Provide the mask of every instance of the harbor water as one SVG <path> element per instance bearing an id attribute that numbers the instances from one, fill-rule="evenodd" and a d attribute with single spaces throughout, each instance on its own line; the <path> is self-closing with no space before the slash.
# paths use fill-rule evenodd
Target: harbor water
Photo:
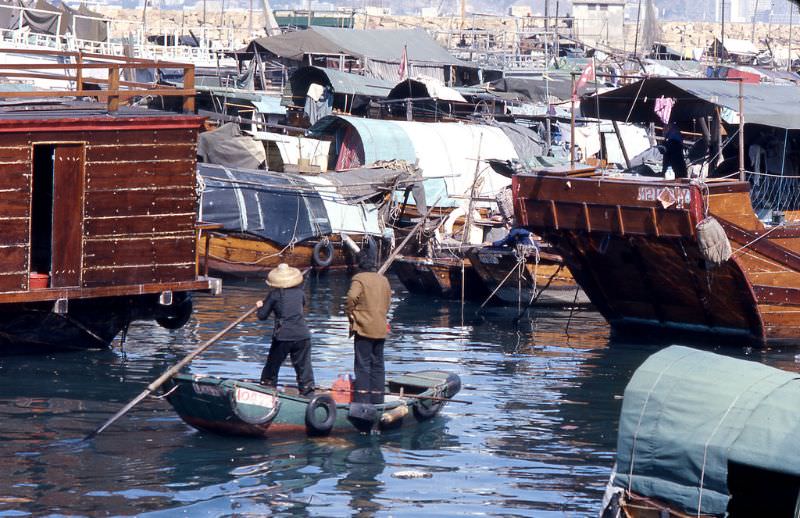
<path id="1" fill-rule="evenodd" d="M 0 480 L 0 516 L 53 515 L 88 516 L 111 515 L 174 516 L 274 515 L 299 516 L 596 516 L 614 458 L 617 424 L 624 388 L 632 373 L 659 345 L 614 342 L 602 317 L 593 311 L 540 311 L 515 324 L 516 308 L 489 307 L 478 313 L 478 305 L 409 294 L 395 282 L 391 334 L 386 346 L 387 372 L 444 369 L 460 375 L 464 387 L 457 397 L 472 404 L 449 403 L 438 417 L 416 429 L 366 435 L 273 441 L 225 437 L 199 432 L 183 423 L 164 400 L 148 398 L 92 441 L 80 440 L 130 400 L 161 373 L 246 310 L 264 293 L 262 282 L 227 282 L 221 297 L 196 296 L 194 316 L 185 328 L 171 332 L 149 323 L 134 323 L 123 348 L 116 342 L 113 350 L 0 357 L 0 461 L 5 475 Z M 329 386 L 338 375 L 352 371 L 352 347 L 343 310 L 348 277 L 333 274 L 308 280 L 309 322 L 313 332 L 313 361 L 318 385 Z M 189 373 L 257 379 L 267 354 L 271 323 L 249 320 L 190 364 Z M 709 343 L 708 348 L 795 371 L 794 350 L 717 349 Z M 287 363 L 281 370 L 281 383 L 294 383 L 293 372 Z"/>

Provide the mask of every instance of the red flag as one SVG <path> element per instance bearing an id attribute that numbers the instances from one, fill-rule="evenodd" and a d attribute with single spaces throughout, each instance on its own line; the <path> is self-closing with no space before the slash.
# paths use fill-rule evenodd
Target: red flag
<path id="1" fill-rule="evenodd" d="M 398 71 L 399 73 L 399 80 L 402 81 L 408 78 L 408 69 L 407 54 L 407 50 L 406 46 L 404 46 Z"/>
<path id="2" fill-rule="evenodd" d="M 574 85 L 572 94 L 574 99 L 578 97 L 578 91 L 590 81 L 595 81 L 595 74 L 594 59 L 589 62 L 577 80 Z"/>

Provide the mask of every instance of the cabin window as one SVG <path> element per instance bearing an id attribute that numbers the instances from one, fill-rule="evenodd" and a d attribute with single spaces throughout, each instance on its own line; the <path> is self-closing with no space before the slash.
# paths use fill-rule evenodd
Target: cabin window
<path id="1" fill-rule="evenodd" d="M 798 501 L 800 494 L 800 477 L 770 471 L 730 461 L 728 468 L 728 489 L 731 496 L 728 506 L 728 513 L 731 518 L 754 516 L 796 516 Z"/>
<path id="2" fill-rule="evenodd" d="M 35 145 L 33 155 L 32 194 L 31 215 L 30 266 L 32 272 L 47 273 L 51 272 L 52 260 L 53 199 L 54 189 L 54 165 L 55 145 Z"/>

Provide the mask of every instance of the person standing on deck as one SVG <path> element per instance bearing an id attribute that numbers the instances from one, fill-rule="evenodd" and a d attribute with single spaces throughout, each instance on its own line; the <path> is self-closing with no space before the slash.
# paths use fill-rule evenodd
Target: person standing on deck
<path id="1" fill-rule="evenodd" d="M 682 135 L 678 126 L 675 122 L 670 122 L 664 130 L 664 151 L 662 163 L 662 175 L 666 174 L 667 169 L 671 166 L 674 172 L 675 178 L 688 178 L 687 168 L 683 153 L 683 142 Z"/>
<path id="2" fill-rule="evenodd" d="M 385 383 L 384 344 L 388 331 L 387 315 L 390 306 L 391 290 L 388 280 L 384 275 L 377 273 L 376 257 L 373 248 L 365 248 L 359 254 L 359 273 L 353 276 L 346 298 L 346 311 L 350 324 L 350 335 L 354 337 L 354 368 L 355 376 L 353 401 L 361 403 L 382 404 L 384 400 Z"/>
<path id="3" fill-rule="evenodd" d="M 297 269 L 282 263 L 269 273 L 266 283 L 273 289 L 263 301 L 257 302 L 258 311 L 257 315 L 260 320 L 266 320 L 274 312 L 275 320 L 271 345 L 266 363 L 261 373 L 261 385 L 276 387 L 279 370 L 286 357 L 290 355 L 292 364 L 295 370 L 299 393 L 307 396 L 314 393 L 314 379 L 310 356 L 310 332 L 304 319 L 305 296 L 303 288 L 303 274 Z"/>

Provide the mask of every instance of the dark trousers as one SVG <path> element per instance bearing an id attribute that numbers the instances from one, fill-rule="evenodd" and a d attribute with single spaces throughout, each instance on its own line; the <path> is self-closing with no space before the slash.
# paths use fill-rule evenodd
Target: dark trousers
<path id="1" fill-rule="evenodd" d="M 688 178 L 688 173 L 686 163 L 683 156 L 683 146 L 680 142 L 673 140 L 667 140 L 664 145 L 665 149 L 662 162 L 662 175 L 666 173 L 667 169 L 671 166 L 675 175 L 675 178 Z"/>
<path id="2" fill-rule="evenodd" d="M 310 339 L 295 341 L 285 341 L 273 339 L 266 363 L 261 374 L 261 383 L 265 385 L 276 386 L 279 369 L 287 356 L 291 356 L 291 361 L 296 373 L 298 388 L 301 394 L 314 390 L 314 379 L 310 355 Z"/>
<path id="3" fill-rule="evenodd" d="M 355 356 L 354 365 L 355 378 L 354 385 L 355 392 L 353 398 L 354 402 L 380 404 L 384 403 L 385 379 L 384 356 L 384 339 L 371 339 L 356 334 L 354 341 Z"/>

